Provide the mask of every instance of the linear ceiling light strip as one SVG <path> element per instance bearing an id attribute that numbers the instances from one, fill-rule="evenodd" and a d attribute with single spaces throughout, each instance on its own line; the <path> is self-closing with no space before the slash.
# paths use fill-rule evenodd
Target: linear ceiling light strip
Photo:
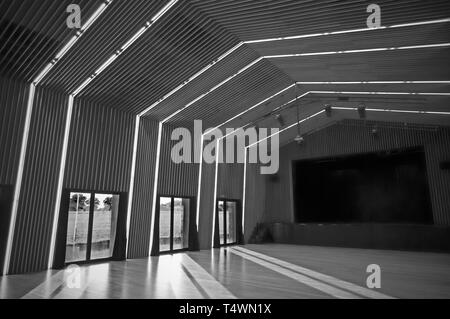
<path id="1" fill-rule="evenodd" d="M 450 115 L 450 112 L 436 111 L 413 110 L 403 110 L 395 109 L 373 108 L 366 108 L 365 111 L 372 112 L 379 112 L 398 113 L 413 114 L 422 115 L 420 114 L 427 115 Z M 331 107 L 331 109 L 338 110 L 354 111 L 358 111 L 359 109 L 358 108 L 350 107 Z"/>
<path id="2" fill-rule="evenodd" d="M 324 82 L 297 82 L 298 85 L 346 85 L 367 84 L 450 84 L 450 81 L 350 81 L 346 82 L 340 81 L 328 81 Z"/>
<path id="3" fill-rule="evenodd" d="M 445 19 L 433 20 L 420 22 L 401 24 L 394 25 L 388 26 L 382 26 L 378 28 L 366 28 L 347 30 L 341 31 L 327 32 L 293 36 L 286 37 L 272 38 L 256 40 L 246 41 L 245 44 L 251 44 L 267 42 L 274 42 L 278 41 L 299 39 L 310 38 L 325 36 L 345 34 L 372 31 L 409 27 L 425 25 L 445 23 L 450 22 L 450 17 Z"/>
<path id="4" fill-rule="evenodd" d="M 104 12 L 113 0 L 105 0 L 97 9 L 75 34 L 43 69 L 32 81 L 29 88 L 29 93 L 25 118 L 24 128 L 24 132 L 22 137 L 21 148 L 15 186 L 13 202 L 6 249 L 5 254 L 3 270 L 3 276 L 9 273 L 10 260 L 17 216 L 18 204 L 20 197 L 24 166 L 32 115 L 36 87 L 52 69 L 65 55 L 83 35 Z"/>
<path id="5" fill-rule="evenodd" d="M 129 40 L 108 59 L 87 79 L 71 94 L 73 104 L 73 99 L 95 79 L 100 74 L 109 66 L 124 52 L 146 32 L 157 21 L 176 4 L 179 0 L 172 0 L 152 17 L 151 20 L 146 22 L 144 26 L 137 31 Z M 68 112 L 66 116 L 66 123 L 65 132 L 63 142 L 63 151 L 61 157 L 59 176 L 56 201 L 54 211 L 52 233 L 50 251 L 49 255 L 48 268 L 53 266 L 56 238 L 57 227 L 58 223 L 59 211 L 61 200 L 63 183 L 66 160 L 66 154 L 64 151 L 67 147 L 69 138 L 71 122 L 67 120 L 72 116 L 73 105 L 71 106 L 70 100 L 69 98 Z M 136 126 L 135 134 L 138 134 L 138 126 Z M 129 216 L 127 216 L 127 226 L 129 226 Z M 129 229 L 127 229 L 127 240 L 129 233 Z M 136 157 L 134 153 L 132 157 Z M 135 181 L 131 181 L 131 184 Z"/>
<path id="6" fill-rule="evenodd" d="M 316 56 L 333 55 L 364 53 L 377 52 L 388 51 L 409 50 L 422 49 L 437 48 L 446 47 L 450 47 L 450 43 L 440 43 L 438 44 L 417 45 L 413 46 L 392 47 L 382 48 L 361 49 L 353 50 L 334 51 L 318 52 L 308 53 L 288 54 L 280 55 L 264 56 L 264 58 L 269 59 L 300 57 Z"/>

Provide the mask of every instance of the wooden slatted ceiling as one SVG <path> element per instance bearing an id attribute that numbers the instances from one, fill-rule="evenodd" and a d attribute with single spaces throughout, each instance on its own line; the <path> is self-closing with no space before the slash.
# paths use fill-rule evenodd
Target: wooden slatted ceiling
<path id="1" fill-rule="evenodd" d="M 215 91 L 178 114 L 170 121 L 175 121 L 202 119 L 204 127 L 212 127 L 220 124 L 227 118 L 231 117 L 245 109 L 250 107 L 257 101 L 261 99 L 267 98 L 288 86 L 294 84 L 292 80 L 269 62 L 265 60 L 262 60 L 253 67 L 237 76 Z"/>
<path id="2" fill-rule="evenodd" d="M 97 9 L 101 2 L 100 0 L 28 0 L 15 1 L 11 0 L 0 0 L 0 74 L 7 77 L 30 81 L 44 68 L 64 46 L 76 31 L 67 28 L 66 21 L 66 7 L 70 4 L 79 4 L 82 9 L 82 14 L 88 17 Z"/>
<path id="3" fill-rule="evenodd" d="M 223 131 L 227 128 L 238 128 L 249 123 L 257 122 L 264 118 L 280 112 L 280 108 L 282 105 L 281 111 L 286 108 L 293 107 L 294 103 L 285 104 L 295 99 L 295 97 L 311 91 L 346 92 L 405 92 L 416 93 L 421 91 L 432 93 L 450 93 L 450 85 L 446 84 L 361 84 L 357 85 L 299 85 L 300 89 L 297 93 L 294 87 L 283 94 L 271 99 L 270 102 L 258 106 L 222 126 Z M 393 107 L 407 107 L 411 109 L 449 112 L 450 97 L 442 96 L 414 96 L 392 95 L 376 96 L 347 94 L 343 95 L 339 94 L 310 94 L 298 100 L 301 106 L 307 103 L 314 102 L 318 100 L 322 101 L 322 107 L 326 104 L 332 105 L 352 96 L 352 100 L 345 105 L 352 108 L 360 102 L 367 102 L 374 99 L 378 102 L 378 106 L 383 106 L 384 102 Z M 448 117 L 447 124 L 450 125 L 450 117 Z M 273 124 L 277 127 L 277 123 L 273 120 Z"/>
<path id="4" fill-rule="evenodd" d="M 450 22 L 397 28 L 375 29 L 360 32 L 328 35 L 319 37 L 314 37 L 293 39 L 271 42 L 264 42 L 250 43 L 248 45 L 262 56 L 270 56 L 284 54 L 313 53 L 322 52 L 331 52 L 347 50 L 369 49 L 380 48 L 392 48 L 406 46 L 446 43 L 450 43 Z"/>
<path id="5" fill-rule="evenodd" d="M 346 100 L 339 99 L 338 95 L 327 95 L 316 94 L 301 100 L 299 106 L 299 118 L 304 119 L 323 110 L 326 103 L 336 107 L 358 107 L 362 102 L 367 108 L 380 109 L 411 110 L 438 111 L 448 111 L 448 104 L 450 100 L 448 97 L 408 97 L 382 96 L 375 97 L 368 95 L 346 95 Z M 437 126 L 450 126 L 450 116 L 434 115 L 429 114 L 425 115 L 398 113 L 376 112 L 366 112 L 366 120 L 405 123 L 413 123 Z M 284 125 L 280 126 L 274 115 L 267 115 L 255 118 L 254 124 L 262 128 L 278 128 L 281 130 L 297 122 L 297 116 L 296 103 L 291 103 L 280 112 L 284 121 Z M 349 111 L 345 110 L 332 110 L 332 118 L 327 118 L 326 114 L 322 114 L 301 124 L 301 134 L 307 134 L 310 130 L 321 129 L 324 119 L 328 119 L 331 121 L 336 121 L 344 119 L 359 119 L 359 115 L 357 111 L 353 110 Z M 279 138 L 282 145 L 293 141 L 298 133 L 297 128 L 293 127 L 280 133 Z"/>
<path id="6" fill-rule="evenodd" d="M 94 102 L 115 105 L 122 110 L 136 114 L 141 112 L 241 41 L 365 27 L 367 1 L 289 1 L 247 0 L 199 1 L 181 1 L 173 8 L 84 90 L 81 94 Z M 269 62 L 264 61 L 179 114 L 173 121 L 204 119 L 210 125 L 216 125 L 248 108 L 290 81 L 445 80 L 449 79 L 448 57 L 449 49 L 429 49 L 301 58 L 273 59 Z M 438 42 L 449 41 L 448 24 L 374 31 L 355 34 L 262 44 L 242 47 L 147 114 L 160 120 L 178 110 L 258 57 L 270 53 L 297 53 L 303 50 L 320 51 L 335 48 L 348 49 L 347 44 L 354 48 L 418 44 L 423 41 Z M 115 1 L 50 73 L 43 83 L 48 86 L 70 91 L 80 84 L 116 50 L 160 8 L 166 1 L 150 2 L 141 0 L 130 2 Z M 382 8 L 382 24 L 387 25 L 444 18 L 450 15 L 450 2 L 434 0 L 432 5 L 425 1 L 390 1 L 379 1 Z M 44 30 L 46 36 L 61 41 L 71 35 L 64 23 L 66 14 L 58 15 L 60 7 L 50 0 L 45 0 L 42 5 L 14 7 L 3 0 L 0 5 L 23 23 L 31 11 L 46 8 L 46 14 L 38 18 L 53 28 Z M 32 67 L 42 68 L 46 63 L 24 64 L 23 73 L 33 74 Z M 83 8 L 97 8 L 98 2 L 80 2 Z M 52 58 L 51 54 L 39 54 L 39 59 L 46 61 Z"/>
<path id="7" fill-rule="evenodd" d="M 68 93 L 72 92 L 119 49 L 143 27 L 167 2 L 165 1 L 147 1 L 143 0 L 123 1 L 113 1 L 105 11 L 95 22 L 91 27 L 44 79 L 41 84 L 45 85 L 55 87 Z"/>
<path id="8" fill-rule="evenodd" d="M 370 2 L 364 0 L 354 1 L 328 0 L 223 0 L 219 1 L 213 0 L 192 0 L 190 2 L 243 41 L 278 37 L 292 36 L 296 35 L 359 28 L 365 28 L 368 15 L 366 9 Z M 419 0 L 381 0 L 375 2 L 382 7 L 382 25 L 389 25 L 436 19 L 447 18 L 450 12 L 450 2 L 446 0 L 437 0 L 432 2 Z"/>
<path id="9" fill-rule="evenodd" d="M 81 95 L 100 99 L 106 102 L 119 99 L 125 110 L 137 113 L 141 112 L 210 63 L 234 46 L 240 41 L 197 10 L 193 10 L 187 2 L 182 2 L 173 8 L 147 32 L 128 50 L 115 61 L 113 67 L 109 68 L 93 81 Z M 204 87 L 205 91 L 215 84 L 209 83 Z"/>

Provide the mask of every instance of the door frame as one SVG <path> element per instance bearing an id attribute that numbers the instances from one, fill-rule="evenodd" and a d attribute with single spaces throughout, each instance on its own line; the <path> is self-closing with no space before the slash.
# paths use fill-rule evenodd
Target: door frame
<path id="1" fill-rule="evenodd" d="M 241 222 L 240 224 L 241 218 L 241 200 L 237 199 L 225 198 L 217 198 L 215 205 L 216 205 L 216 219 L 215 217 L 216 222 L 215 229 L 216 229 L 214 239 L 215 242 L 213 247 L 217 248 L 230 246 L 237 245 L 242 243 L 242 235 Z M 227 243 L 226 238 L 226 233 L 225 233 L 227 225 L 227 220 L 226 207 L 228 202 L 236 203 L 236 218 L 235 216 L 236 223 L 235 227 L 236 239 L 233 243 Z M 220 237 L 219 214 L 219 205 L 218 205 L 220 201 L 224 202 L 224 239 L 225 243 L 223 244 L 220 243 Z"/>
<path id="2" fill-rule="evenodd" d="M 59 217 L 54 263 L 53 268 L 60 269 L 72 264 L 83 265 L 101 263 L 109 261 L 120 261 L 126 259 L 126 247 L 127 243 L 126 234 L 127 202 L 128 200 L 127 193 L 125 193 L 114 191 L 103 191 L 73 188 L 67 188 L 63 190 L 60 208 L 60 219 Z M 115 243 L 112 256 L 110 257 L 91 260 L 92 236 L 95 205 L 90 205 L 89 211 L 88 234 L 86 253 L 86 260 L 81 261 L 67 262 L 65 260 L 68 225 L 68 211 L 70 203 L 70 193 L 77 193 L 90 194 L 90 198 L 95 198 L 95 194 L 110 195 L 115 195 L 119 196 L 119 203 L 116 230 Z"/>
<path id="3" fill-rule="evenodd" d="M 153 247 L 151 255 L 153 256 L 158 255 L 170 255 L 178 253 L 189 251 L 195 249 L 193 240 L 197 237 L 193 230 L 195 230 L 195 220 L 193 224 L 192 219 L 193 214 L 195 211 L 195 197 L 189 196 L 168 195 L 162 194 L 158 194 L 157 198 L 156 207 L 155 211 L 156 211 L 154 230 L 155 235 L 153 241 Z M 185 199 L 189 199 L 189 212 L 190 213 L 184 216 L 188 218 L 188 247 L 174 250 L 173 248 L 174 208 L 174 201 L 176 198 Z M 167 251 L 160 252 L 160 235 L 159 231 L 160 227 L 160 198 L 171 198 L 170 228 L 170 249 Z M 191 226 L 194 225 L 194 228 Z"/>

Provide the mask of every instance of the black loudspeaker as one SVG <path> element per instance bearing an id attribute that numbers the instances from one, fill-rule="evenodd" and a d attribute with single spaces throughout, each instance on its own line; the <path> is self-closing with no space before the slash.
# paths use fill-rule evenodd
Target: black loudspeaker
<path id="1" fill-rule="evenodd" d="M 450 160 L 446 160 L 448 161 L 444 161 L 440 163 L 440 168 L 443 170 L 449 170 L 450 168 Z"/>

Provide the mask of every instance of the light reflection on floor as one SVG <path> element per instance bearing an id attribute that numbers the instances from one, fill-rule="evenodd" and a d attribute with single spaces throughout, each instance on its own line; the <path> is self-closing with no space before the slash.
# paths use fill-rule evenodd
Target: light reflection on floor
<path id="1" fill-rule="evenodd" d="M 79 281 L 73 279 L 74 272 L 52 270 L 35 274 L 7 276 L 0 278 L 0 298 L 52 298 L 56 299 L 77 298 L 99 299 L 108 298 L 161 298 L 165 299 L 230 298 L 296 298 L 330 298 L 344 296 L 381 298 L 388 297 L 413 298 L 450 298 L 450 255 L 446 254 L 383 251 L 355 249 L 277 245 L 246 245 L 248 246 L 185 253 L 118 262 L 109 262 L 79 267 Z M 365 284 L 365 264 L 376 261 L 383 265 L 383 288 L 374 292 L 369 291 Z M 311 279 L 310 274 L 317 277 Z"/>

